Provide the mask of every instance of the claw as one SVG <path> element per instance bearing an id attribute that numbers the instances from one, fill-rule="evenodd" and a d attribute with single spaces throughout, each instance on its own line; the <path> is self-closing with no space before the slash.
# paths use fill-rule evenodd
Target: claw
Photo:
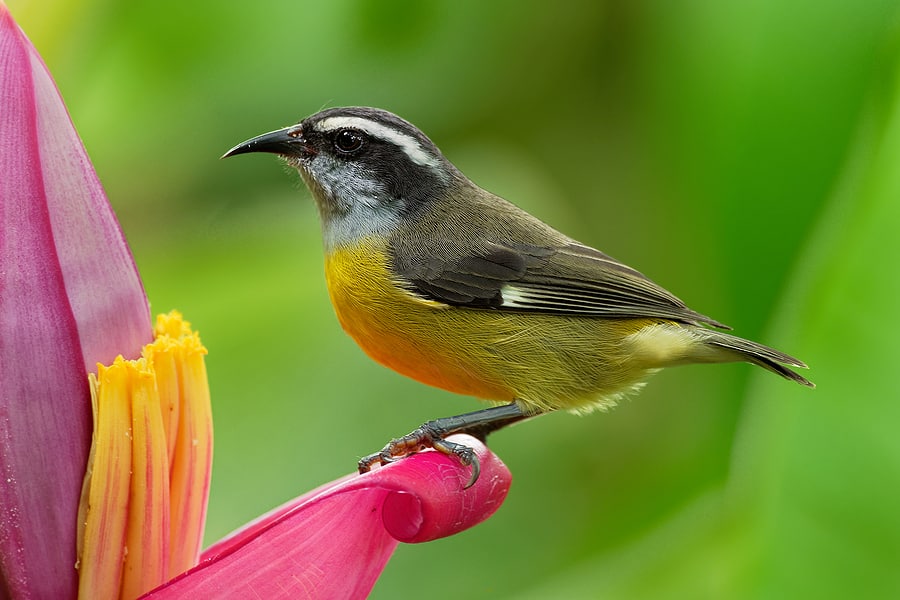
<path id="1" fill-rule="evenodd" d="M 432 447 L 436 450 L 448 455 L 455 455 L 463 466 L 472 466 L 472 472 L 469 480 L 463 489 L 467 489 L 473 485 L 478 479 L 480 475 L 480 463 L 477 456 L 471 447 L 441 438 L 438 438 L 432 441 Z"/>
<path id="2" fill-rule="evenodd" d="M 358 462 L 358 469 L 361 474 L 367 472 L 376 464 L 384 465 L 429 447 L 448 455 L 456 456 L 462 465 L 472 467 L 471 477 L 463 489 L 471 487 L 477 480 L 480 474 L 480 464 L 478 458 L 473 449 L 465 445 L 444 439 L 445 431 L 430 422 L 424 424 L 412 432 L 400 438 L 395 438 L 380 451 L 364 457 Z"/>
<path id="3" fill-rule="evenodd" d="M 539 412 L 524 412 L 514 400 L 508 404 L 496 406 L 465 414 L 428 421 L 408 435 L 392 440 L 380 451 L 362 458 L 358 464 L 359 473 L 366 473 L 376 464 L 383 465 L 429 447 L 445 454 L 456 456 L 462 465 L 472 467 L 471 477 L 463 489 L 469 488 L 478 480 L 480 473 L 480 464 L 477 456 L 472 448 L 446 439 L 450 434 L 465 433 L 484 441 L 487 435 L 496 430 L 539 414 Z"/>

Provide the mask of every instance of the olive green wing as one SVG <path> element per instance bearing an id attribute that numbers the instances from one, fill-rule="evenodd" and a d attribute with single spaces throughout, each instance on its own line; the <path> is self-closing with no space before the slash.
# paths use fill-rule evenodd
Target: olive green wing
<path id="1" fill-rule="evenodd" d="M 403 262 L 394 262 L 396 275 L 409 291 L 425 298 L 460 307 L 610 318 L 658 318 L 694 324 L 702 323 L 722 328 L 726 326 L 689 308 L 679 299 L 637 271 L 599 251 L 577 243 L 569 243 L 553 248 L 521 244 L 498 244 L 490 243 L 457 256 L 448 256 L 432 253 L 406 257 Z"/>

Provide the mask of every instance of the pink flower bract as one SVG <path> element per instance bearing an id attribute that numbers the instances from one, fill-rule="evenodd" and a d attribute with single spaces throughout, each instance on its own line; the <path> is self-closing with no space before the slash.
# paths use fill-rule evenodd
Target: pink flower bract
<path id="1" fill-rule="evenodd" d="M 132 256 L 53 81 L 35 49 L 0 2 L 0 483 L 0 582 L 0 595 L 58 598 L 74 597 L 76 587 L 75 556 L 76 515 L 90 439 L 91 413 L 86 374 L 99 362 L 111 362 L 117 354 L 139 356 L 142 346 L 152 339 L 149 309 Z"/>
<path id="2" fill-rule="evenodd" d="M 422 452 L 364 475 L 353 475 L 308 493 L 267 514 L 205 551 L 198 566 L 142 598 L 157 600 L 187 597 L 260 597 L 269 599 L 362 598 L 369 592 L 399 542 L 425 542 L 457 533 L 487 519 L 502 504 L 511 483 L 511 475 L 500 459 L 474 438 L 459 436 L 455 440 L 474 447 L 482 465 L 481 477 L 470 489 L 463 489 L 472 472 L 455 458 L 432 451 Z"/>

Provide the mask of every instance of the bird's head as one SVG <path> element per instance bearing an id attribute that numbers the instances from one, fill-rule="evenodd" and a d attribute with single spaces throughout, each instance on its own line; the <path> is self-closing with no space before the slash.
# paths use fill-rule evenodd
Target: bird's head
<path id="1" fill-rule="evenodd" d="M 253 152 L 275 153 L 298 170 L 317 202 L 326 232 L 331 229 L 349 226 L 356 231 L 368 223 L 375 231 L 383 230 L 399 220 L 405 213 L 422 207 L 447 194 L 467 180 L 442 154 L 432 141 L 413 125 L 388 111 L 364 107 L 344 107 L 323 110 L 294 125 L 255 137 L 236 146 L 226 153 L 224 157 Z"/>

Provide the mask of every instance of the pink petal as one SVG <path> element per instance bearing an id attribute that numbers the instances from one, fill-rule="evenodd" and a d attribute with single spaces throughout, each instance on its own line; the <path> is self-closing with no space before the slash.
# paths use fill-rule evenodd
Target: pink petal
<path id="1" fill-rule="evenodd" d="M 74 524 L 89 444 L 91 420 L 86 373 L 98 361 L 111 362 L 117 352 L 137 356 L 143 344 L 151 339 L 149 312 L 133 260 L 55 86 L 39 56 L 0 1 L 0 479 L 0 578 L 12 596 L 72 598 L 76 589 Z"/>
<path id="2" fill-rule="evenodd" d="M 38 54 L 29 43 L 31 69 L 34 76 L 34 101 L 36 105 L 36 140 L 44 186 L 43 192 L 67 297 L 77 325 L 85 372 L 95 372 L 97 363 L 111 364 L 119 353 L 129 360 L 139 358 L 142 346 L 152 341 L 152 325 L 148 303 L 133 257 L 54 82 Z"/>
<path id="3" fill-rule="evenodd" d="M 207 550 L 198 566 L 142 598 L 159 600 L 189 597 L 257 597 L 270 599 L 319 598 L 362 598 L 371 590 L 398 542 L 421 542 L 449 536 L 480 523 L 494 513 L 505 498 L 512 478 L 504 463 L 474 438 L 458 436 L 457 440 L 475 448 L 482 465 L 481 477 L 472 488 L 463 489 L 472 471 L 460 465 L 457 460 L 434 451 L 423 452 L 362 476 L 349 476 L 311 492 L 275 510 Z"/>

